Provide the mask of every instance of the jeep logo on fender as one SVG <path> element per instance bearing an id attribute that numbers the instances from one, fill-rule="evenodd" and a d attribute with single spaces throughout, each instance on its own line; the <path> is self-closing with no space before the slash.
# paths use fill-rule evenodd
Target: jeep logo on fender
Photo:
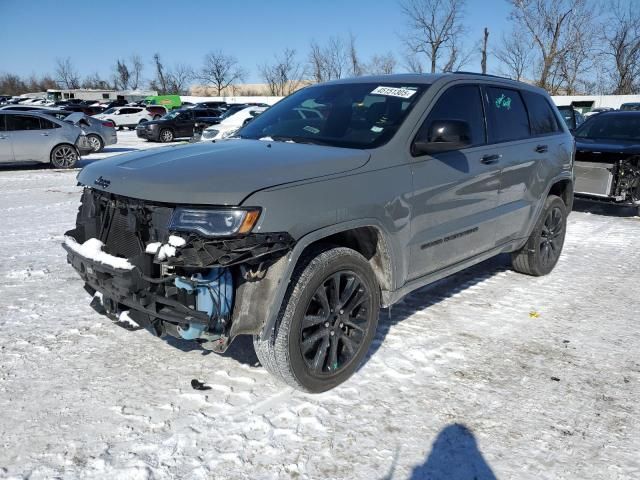
<path id="1" fill-rule="evenodd" d="M 110 186 L 111 181 L 103 178 L 101 175 L 99 178 L 94 181 L 94 184 L 101 187 L 106 189 L 107 188 Z"/>

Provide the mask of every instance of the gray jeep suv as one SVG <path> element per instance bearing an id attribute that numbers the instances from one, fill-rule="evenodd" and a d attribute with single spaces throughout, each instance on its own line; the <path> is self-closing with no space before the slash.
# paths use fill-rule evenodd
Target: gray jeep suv
<path id="1" fill-rule="evenodd" d="M 324 392 L 349 378 L 363 359 L 375 334 L 380 307 L 392 305 L 411 291 L 498 254 L 511 251 L 515 271 L 541 276 L 552 271 L 562 250 L 567 216 L 572 207 L 574 141 L 548 95 L 538 88 L 500 78 L 474 74 L 394 75 L 343 80 L 307 87 L 280 101 L 227 140 L 135 152 L 88 165 L 78 176 L 85 187 L 75 229 L 67 232 L 64 244 L 70 262 L 84 281 L 95 308 L 117 319 L 131 321 L 159 336 L 169 335 L 198 342 L 204 348 L 223 353 L 238 334 L 253 335 L 256 352 L 263 366 L 282 381 L 309 392 Z M 300 117 L 298 109 L 312 110 L 318 114 Z"/>

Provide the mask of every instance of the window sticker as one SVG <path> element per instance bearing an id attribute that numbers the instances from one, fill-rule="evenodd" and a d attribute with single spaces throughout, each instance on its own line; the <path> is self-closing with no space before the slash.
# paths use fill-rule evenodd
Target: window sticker
<path id="1" fill-rule="evenodd" d="M 377 126 L 373 126 L 371 129 L 371 131 L 375 133 L 379 133 L 383 131 L 384 129 L 383 127 Z"/>
<path id="2" fill-rule="evenodd" d="M 407 99 L 413 96 L 416 92 L 416 90 L 405 88 L 398 88 L 392 87 L 378 86 L 370 93 L 372 94 L 397 97 Z"/>
<path id="3" fill-rule="evenodd" d="M 317 128 L 310 126 L 306 126 L 302 129 L 313 134 L 317 134 L 321 131 Z"/>
<path id="4" fill-rule="evenodd" d="M 506 95 L 504 94 L 503 94 L 495 100 L 495 104 L 496 108 L 500 109 L 501 108 L 505 108 L 506 110 L 510 110 L 511 108 L 511 104 L 512 100 L 511 97 L 504 96 Z"/>

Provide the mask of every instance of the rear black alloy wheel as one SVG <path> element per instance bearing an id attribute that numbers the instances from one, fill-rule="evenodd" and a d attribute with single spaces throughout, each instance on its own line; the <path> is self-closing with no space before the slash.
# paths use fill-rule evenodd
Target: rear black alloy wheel
<path id="1" fill-rule="evenodd" d="M 284 382 L 300 390 L 317 393 L 331 389 L 348 379 L 357 369 L 366 355 L 375 334 L 378 319 L 380 299 L 379 284 L 368 261 L 359 253 L 349 248 L 324 246 L 305 253 L 297 265 L 275 327 L 264 341 L 258 336 L 254 337 L 254 346 L 261 364 L 272 374 Z"/>
<path id="2" fill-rule="evenodd" d="M 331 375 L 346 367 L 355 357 L 365 339 L 369 327 L 368 310 L 370 306 L 370 293 L 366 285 L 353 271 L 339 271 L 330 276 L 318 287 L 313 295 L 303 318 L 300 333 L 300 352 L 311 375 L 316 376 Z"/>
<path id="3" fill-rule="evenodd" d="M 565 203 L 559 196 L 549 195 L 546 199 L 544 207 L 537 223 L 525 245 L 519 250 L 512 254 L 512 264 L 515 271 L 535 276 L 541 276 L 550 273 L 557 263 L 561 254 L 565 238 L 566 230 L 567 211 Z"/>
<path id="4" fill-rule="evenodd" d="M 564 233 L 563 213 L 558 207 L 554 207 L 547 212 L 542 228 L 541 234 L 539 240 L 539 250 L 540 260 L 543 266 L 555 265 L 562 249 Z"/>
<path id="5" fill-rule="evenodd" d="M 51 163 L 54 168 L 70 168 L 74 167 L 78 160 L 78 154 L 74 147 L 70 145 L 59 145 L 52 150 L 51 155 Z"/>

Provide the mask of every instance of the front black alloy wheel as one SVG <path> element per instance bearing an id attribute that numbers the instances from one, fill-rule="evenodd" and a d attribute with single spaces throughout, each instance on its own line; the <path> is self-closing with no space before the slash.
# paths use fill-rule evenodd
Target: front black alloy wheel
<path id="1" fill-rule="evenodd" d="M 261 364 L 272 374 L 289 385 L 304 391 L 318 393 L 331 389 L 348 379 L 357 369 L 366 355 L 375 334 L 379 314 L 380 292 L 376 277 L 368 261 L 360 254 L 352 249 L 341 247 L 320 247 L 307 253 L 299 260 L 275 328 L 265 340 L 254 336 L 254 346 Z"/>
<path id="2" fill-rule="evenodd" d="M 310 373 L 315 376 L 332 375 L 347 366 L 355 357 L 367 336 L 369 324 L 370 293 L 367 286 L 353 271 L 340 271 L 333 274 L 320 285 L 312 297 L 302 321 L 300 332 L 300 351 Z"/>

